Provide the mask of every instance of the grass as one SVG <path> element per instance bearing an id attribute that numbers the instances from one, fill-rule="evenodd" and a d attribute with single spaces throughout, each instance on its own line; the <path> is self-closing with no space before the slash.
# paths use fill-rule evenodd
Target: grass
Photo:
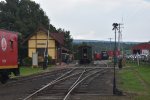
<path id="1" fill-rule="evenodd" d="M 142 78 L 146 83 L 150 85 L 150 64 L 146 64 L 144 65 L 142 64 L 138 66 L 136 64 L 130 63 L 129 62 L 128 66 L 131 66 L 135 69 L 133 70 L 137 71 Z M 135 67 L 133 67 L 133 66 L 134 66 Z"/>
<path id="2" fill-rule="evenodd" d="M 42 73 L 46 71 L 50 70 L 51 67 L 49 65 L 48 68 L 45 70 L 44 71 L 42 67 L 29 67 L 21 66 L 20 69 L 20 76 L 18 77 L 23 76 L 27 76 L 39 73 Z M 19 76 L 14 76 L 14 74 L 11 74 L 11 78 L 17 77 Z"/>
<path id="3" fill-rule="evenodd" d="M 141 64 L 140 66 L 136 66 L 138 65 L 134 63 L 128 63 L 127 66 L 129 67 L 124 68 L 118 72 L 119 81 L 118 82 L 119 88 L 125 92 L 130 94 L 134 94 L 137 96 L 134 96 L 133 100 L 150 100 L 150 65 L 146 64 L 147 65 Z"/>
<path id="4" fill-rule="evenodd" d="M 45 71 L 40 67 L 33 67 L 35 68 L 29 67 L 20 67 L 20 75 L 22 76 L 26 76 L 38 73 Z"/>
<path id="5" fill-rule="evenodd" d="M 133 72 L 129 69 L 125 69 L 125 70 L 120 72 L 119 75 L 121 77 L 120 80 L 121 78 L 120 84 L 121 88 L 126 91 L 138 92 L 136 91 L 140 92 L 143 92 L 144 90 L 142 84 L 140 84 L 140 80 L 136 78 L 136 77 Z"/>

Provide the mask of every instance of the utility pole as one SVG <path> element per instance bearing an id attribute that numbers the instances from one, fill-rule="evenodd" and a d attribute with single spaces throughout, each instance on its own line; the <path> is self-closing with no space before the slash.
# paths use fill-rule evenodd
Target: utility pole
<path id="1" fill-rule="evenodd" d="M 48 28 L 47 34 L 47 38 L 45 50 L 44 57 L 44 62 L 43 69 L 46 69 L 48 66 L 48 51 L 49 45 L 48 47 L 49 43 L 48 45 L 49 41 L 49 30 Z"/>
<path id="2" fill-rule="evenodd" d="M 111 42 L 112 38 L 108 38 L 110 41 L 110 51 L 111 49 Z"/>
<path id="3" fill-rule="evenodd" d="M 124 25 L 122 24 L 124 23 L 119 23 L 118 26 L 118 50 L 120 51 L 122 47 L 121 45 L 122 43 L 122 32 L 121 28 L 124 28 L 120 26 Z"/>

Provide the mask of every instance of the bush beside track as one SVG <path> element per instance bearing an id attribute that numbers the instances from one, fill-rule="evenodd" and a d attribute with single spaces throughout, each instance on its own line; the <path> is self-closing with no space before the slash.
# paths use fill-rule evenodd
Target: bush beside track
<path id="1" fill-rule="evenodd" d="M 150 100 L 150 64 L 140 64 L 138 67 L 138 64 L 134 62 L 129 62 L 131 63 L 127 63 L 126 67 L 119 71 L 117 75 L 118 75 L 119 79 L 118 80 L 118 87 L 122 90 L 123 90 L 124 93 L 129 96 L 132 97 L 132 100 Z"/>

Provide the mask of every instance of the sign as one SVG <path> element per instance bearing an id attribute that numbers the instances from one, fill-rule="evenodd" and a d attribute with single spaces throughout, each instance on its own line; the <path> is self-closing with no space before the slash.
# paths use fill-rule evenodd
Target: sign
<path id="1" fill-rule="evenodd" d="M 46 43 L 37 43 L 37 45 L 46 45 Z"/>
<path id="2" fill-rule="evenodd" d="M 142 52 L 142 54 L 149 55 L 149 50 L 143 49 Z"/>
<path id="3" fill-rule="evenodd" d="M 38 66 L 38 53 L 32 53 L 32 66 Z"/>
<path id="4" fill-rule="evenodd" d="M 5 38 L 3 37 L 5 36 L 2 36 L 1 43 L 1 47 L 4 52 L 7 48 L 7 42 Z"/>

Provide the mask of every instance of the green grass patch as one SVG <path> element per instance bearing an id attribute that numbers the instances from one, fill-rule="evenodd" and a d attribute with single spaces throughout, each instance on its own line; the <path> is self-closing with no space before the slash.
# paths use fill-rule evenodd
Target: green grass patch
<path id="1" fill-rule="evenodd" d="M 150 65 L 149 67 L 147 66 L 143 67 L 139 67 L 135 70 L 137 71 L 138 71 L 138 72 L 146 83 L 150 86 Z"/>
<path id="2" fill-rule="evenodd" d="M 43 69 L 42 67 L 27 67 L 21 66 L 20 69 L 20 76 L 15 76 L 12 72 L 10 76 L 12 78 L 23 76 L 27 76 L 35 74 L 47 72 L 47 71 L 51 70 L 52 67 L 50 66 L 48 66 L 48 68 L 44 70 Z"/>
<path id="3" fill-rule="evenodd" d="M 39 73 L 45 71 L 40 67 L 33 67 L 35 68 L 29 67 L 20 67 L 20 74 L 21 76 L 25 76 L 34 74 Z"/>
<path id="4" fill-rule="evenodd" d="M 124 68 L 117 73 L 119 74 L 117 74 L 119 78 L 118 84 L 119 88 L 125 92 L 130 93 L 128 94 L 132 93 L 134 93 L 137 95 L 133 97 L 133 100 L 150 100 L 150 65 L 148 64 L 142 64 L 139 66 L 138 67 L 137 63 L 128 63 L 126 68 Z"/>
<path id="5" fill-rule="evenodd" d="M 127 64 L 127 66 L 131 66 L 132 68 L 138 72 L 138 73 L 149 86 L 150 86 L 150 65 L 149 64 L 143 65 L 142 64 L 138 66 L 138 65 L 134 63 L 131 63 Z"/>
<path id="6" fill-rule="evenodd" d="M 141 84 L 139 79 L 137 79 L 136 75 L 133 73 L 131 69 L 123 69 L 125 70 L 121 70 L 119 73 L 120 80 L 119 84 L 122 90 L 130 92 L 143 92 L 144 90 L 143 85 Z"/>

